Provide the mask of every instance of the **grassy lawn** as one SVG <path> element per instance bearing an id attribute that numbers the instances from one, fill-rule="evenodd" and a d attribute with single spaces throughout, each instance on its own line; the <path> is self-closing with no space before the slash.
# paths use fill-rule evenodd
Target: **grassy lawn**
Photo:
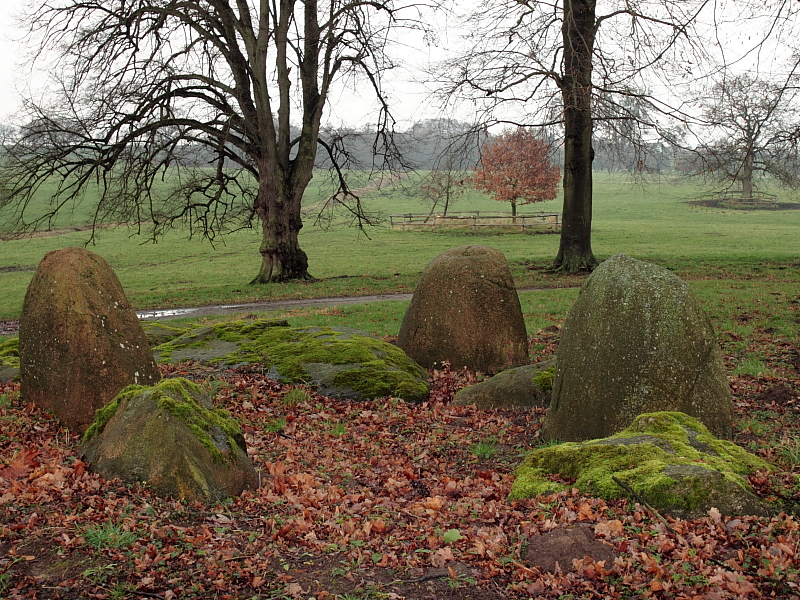
<path id="1" fill-rule="evenodd" d="M 115 269 L 132 303 L 138 308 L 188 306 L 279 299 L 411 292 L 420 272 L 431 259 L 448 248 L 466 244 L 484 244 L 505 252 L 519 287 L 558 287 L 579 285 L 580 278 L 553 277 L 544 271 L 558 251 L 558 234 L 512 234 L 490 235 L 456 231 L 442 232 L 393 231 L 385 227 L 369 229 L 369 239 L 340 224 L 326 230 L 314 226 L 312 217 L 299 236 L 317 282 L 259 286 L 247 285 L 257 271 L 259 261 L 257 233 L 249 231 L 232 234 L 214 247 L 198 239 L 188 240 L 178 231 L 154 245 L 124 229 L 102 229 L 92 250 L 102 255 Z M 692 208 L 681 200 L 697 191 L 690 186 L 653 185 L 644 189 L 608 177 L 598 176 L 594 205 L 594 251 L 601 260 L 619 252 L 661 264 L 690 279 L 758 279 L 797 282 L 800 251 L 800 210 L 774 212 Z M 25 290 L 39 261 L 47 251 L 85 243 L 89 232 L 61 230 L 61 234 L 0 242 L 0 318 L 15 318 L 20 312 Z M 406 181 L 403 186 L 364 193 L 366 207 L 386 215 L 407 212 L 425 212 L 425 207 L 407 192 Z M 472 192 L 455 204 L 457 210 L 506 210 L 504 205 Z M 559 211 L 559 199 L 523 208 L 535 210 Z M 86 213 L 76 209 L 70 225 L 85 224 Z M 320 202 L 317 191 L 310 191 L 309 205 Z"/>

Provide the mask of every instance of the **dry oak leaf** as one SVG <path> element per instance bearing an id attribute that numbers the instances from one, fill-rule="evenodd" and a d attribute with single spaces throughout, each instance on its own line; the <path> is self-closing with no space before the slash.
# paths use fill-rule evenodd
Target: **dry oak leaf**
<path id="1" fill-rule="evenodd" d="M 617 537 L 622 535 L 624 528 L 622 522 L 616 519 L 597 523 L 594 527 L 594 531 L 596 535 L 602 535 L 609 538 Z"/>
<path id="2" fill-rule="evenodd" d="M 0 477 L 7 479 L 19 479 L 28 475 L 33 468 L 39 466 L 39 462 L 34 459 L 39 456 L 39 452 L 32 448 L 21 450 L 13 457 L 7 467 L 0 469 Z"/>
<path id="3" fill-rule="evenodd" d="M 447 548 L 441 548 L 431 555 L 431 565 L 438 568 L 443 567 L 446 563 L 455 559 L 455 557 L 451 549 L 446 547 Z"/>

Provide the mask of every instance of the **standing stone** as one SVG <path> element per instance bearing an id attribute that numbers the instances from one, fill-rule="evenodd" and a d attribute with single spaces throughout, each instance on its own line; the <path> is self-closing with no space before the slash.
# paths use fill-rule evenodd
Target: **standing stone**
<path id="1" fill-rule="evenodd" d="M 208 502 L 215 502 L 258 487 L 258 477 L 247 455 L 245 441 L 238 423 L 223 409 L 215 409 L 208 394 L 197 385 L 183 378 L 164 379 L 156 386 L 129 386 L 100 412 L 84 436 L 83 458 L 88 462 L 92 470 L 106 479 L 118 478 L 127 483 L 145 482 L 160 496 Z"/>
<path id="2" fill-rule="evenodd" d="M 497 371 L 528 362 L 527 336 L 519 299 L 506 259 L 501 252 L 484 246 L 469 245 L 448 250 L 429 263 L 421 275 L 401 326 L 397 344 L 414 360 L 425 368 L 435 368 L 447 360 L 453 368 L 468 368 L 483 371 Z"/>
<path id="3" fill-rule="evenodd" d="M 543 438 L 570 441 L 603 438 L 622 431 L 641 413 L 664 411 L 682 412 L 696 418 L 718 437 L 730 438 L 732 427 L 732 401 L 721 353 L 711 324 L 690 287 L 667 269 L 618 254 L 604 262 L 587 278 L 564 324 L 556 356 L 557 368 L 550 407 L 543 424 Z"/>
<path id="4" fill-rule="evenodd" d="M 67 248 L 47 253 L 39 265 L 26 293 L 21 316 L 19 346 L 21 391 L 22 397 L 53 413 L 68 427 L 84 430 L 95 418 L 95 411 L 110 402 L 122 389 L 131 384 L 154 385 L 161 378 L 138 318 L 127 300 L 118 278 L 103 258 L 82 248 Z"/>

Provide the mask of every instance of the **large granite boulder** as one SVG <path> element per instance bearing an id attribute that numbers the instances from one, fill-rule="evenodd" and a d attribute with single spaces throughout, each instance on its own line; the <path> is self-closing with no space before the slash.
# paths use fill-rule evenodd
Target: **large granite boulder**
<path id="1" fill-rule="evenodd" d="M 621 431 L 640 413 L 661 411 L 680 411 L 697 418 L 717 436 L 730 438 L 732 429 L 732 401 L 721 353 L 711 324 L 690 287 L 667 269 L 618 254 L 604 262 L 587 278 L 563 326 L 556 356 L 558 366 L 549 410 L 543 424 L 543 438 L 567 441 L 601 438 Z"/>
<path id="2" fill-rule="evenodd" d="M 24 399 L 52 412 L 66 426 L 82 430 L 92 422 L 96 410 L 106 405 L 125 387 L 131 384 L 151 385 L 160 381 L 160 375 L 141 326 L 125 295 L 117 276 L 103 258 L 82 248 L 67 248 L 47 253 L 40 263 L 27 290 L 20 319 L 19 345 L 21 392 Z"/>
<path id="3" fill-rule="evenodd" d="M 512 366 L 528 363 L 527 334 L 516 288 L 504 255 L 499 251 L 483 246 L 470 245 L 447 250 L 429 263 L 421 275 L 400 328 L 397 344 L 412 358 L 425 368 L 439 367 L 447 360 L 453 368 L 465 367 L 476 370 L 497 372 Z"/>
<path id="4" fill-rule="evenodd" d="M 131 386 L 122 391 L 110 404 L 97 412 L 96 419 L 85 433 L 83 455 L 92 470 L 107 479 L 118 478 L 127 483 L 145 482 L 162 496 L 211 502 L 240 494 L 243 490 L 258 488 L 258 478 L 247 455 L 244 438 L 237 423 L 224 410 L 214 409 L 208 396 L 199 386 L 186 379 L 165 379 L 155 386 Z"/>
<path id="5" fill-rule="evenodd" d="M 17 378 L 19 373 L 19 342 L 18 338 L 12 338 L 0 343 L 0 383 L 10 382 Z"/>
<path id="6" fill-rule="evenodd" d="M 579 443 L 565 443 L 535 450 L 526 457 L 517 471 L 510 498 L 525 498 L 549 494 L 576 487 L 583 493 L 609 500 L 625 497 L 638 500 L 613 479 L 616 478 L 657 509 L 675 517 L 690 519 L 705 516 L 713 506 L 724 515 L 766 515 L 768 510 L 756 497 L 744 476 L 770 466 L 732 442 L 715 438 L 699 421 L 685 414 L 676 412 L 657 412 L 638 416 L 630 427 L 611 437 Z M 575 483 L 562 484 L 554 482 L 552 476 L 557 474 L 562 479 L 572 479 Z"/>
<path id="7" fill-rule="evenodd" d="M 317 387 L 319 393 L 330 397 L 363 400 L 392 395 L 410 401 L 420 401 L 426 399 L 429 393 L 428 374 L 399 348 L 359 330 L 339 327 L 313 327 L 293 328 L 285 321 L 256 320 L 248 321 L 243 320 L 195 329 L 169 342 L 156 347 L 153 351 L 158 362 L 173 362 L 192 360 L 227 366 L 257 364 L 267 369 L 271 377 L 287 383 L 308 383 Z"/>
<path id="8" fill-rule="evenodd" d="M 524 409 L 534 407 L 543 407 L 549 404 L 553 378 L 555 370 L 555 360 L 550 360 L 535 364 L 516 367 L 502 372 L 482 382 L 464 388 L 455 393 L 453 405 L 474 405 L 480 410 L 503 409 Z"/>

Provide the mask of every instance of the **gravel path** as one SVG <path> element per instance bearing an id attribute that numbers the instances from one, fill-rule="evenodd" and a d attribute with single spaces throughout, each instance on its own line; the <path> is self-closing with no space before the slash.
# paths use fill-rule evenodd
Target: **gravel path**
<path id="1" fill-rule="evenodd" d="M 260 312 L 306 308 L 315 308 L 382 301 L 409 300 L 413 294 L 376 295 L 355 297 L 346 297 L 275 301 L 187 308 L 161 309 L 137 311 L 137 316 L 142 320 L 168 320 L 183 317 L 197 317 L 232 314 L 240 312 Z M 0 335 L 19 335 L 19 320 L 12 321 L 0 321 Z"/>

